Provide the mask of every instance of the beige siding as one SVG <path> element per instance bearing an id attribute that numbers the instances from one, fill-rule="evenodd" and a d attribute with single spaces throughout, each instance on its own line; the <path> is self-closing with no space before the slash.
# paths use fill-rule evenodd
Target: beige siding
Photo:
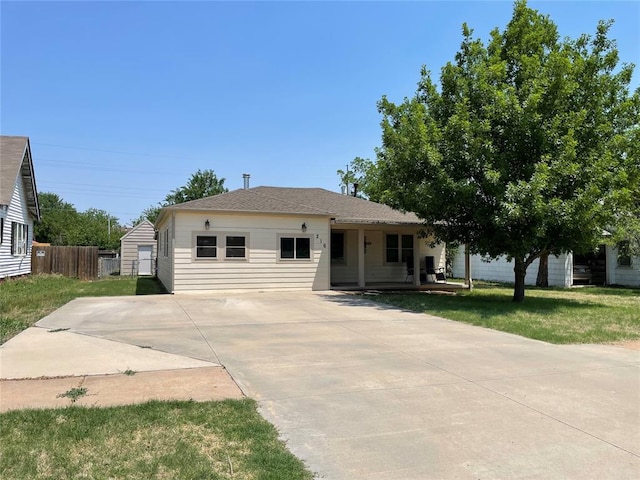
<path id="1" fill-rule="evenodd" d="M 12 197 L 6 213 L 0 209 L 0 214 L 4 219 L 4 226 L 0 248 L 0 278 L 23 275 L 31 273 L 31 254 L 33 235 L 33 221 L 28 212 L 25 192 L 23 183 L 18 175 L 18 180 L 15 185 Z M 13 256 L 11 253 L 11 223 L 14 222 L 28 225 L 27 248 L 26 255 L 22 256 Z"/>
<path id="2" fill-rule="evenodd" d="M 138 246 L 152 246 L 152 259 L 154 259 L 153 265 L 155 265 L 155 260 L 157 256 L 157 244 L 154 238 L 154 227 L 150 222 L 146 221 L 139 224 L 121 238 L 121 264 L 120 275 L 126 275 L 137 274 L 136 265 L 138 258 Z"/>
<path id="3" fill-rule="evenodd" d="M 157 250 L 157 276 L 168 292 L 173 293 L 173 260 L 174 256 L 173 251 L 173 219 L 169 215 L 162 223 L 157 226 L 158 231 Z M 167 241 L 166 249 L 164 245 Z"/>
<path id="4" fill-rule="evenodd" d="M 214 214 L 178 212 L 175 218 L 174 292 L 183 292 L 227 290 L 272 289 L 328 290 L 329 286 L 329 219 L 322 217 Z M 247 259 L 225 259 L 221 247 L 216 260 L 194 258 L 194 235 L 205 234 L 217 234 L 219 247 L 224 245 L 224 238 L 228 235 L 240 234 L 246 236 L 248 241 Z M 311 261 L 279 261 L 278 248 L 280 235 L 293 236 L 311 236 Z M 208 218 L 211 228 L 206 232 L 203 225 Z M 308 230 L 303 234 L 301 227 L 304 222 Z"/>
<path id="5" fill-rule="evenodd" d="M 418 237 L 416 227 L 398 227 L 390 226 L 382 230 L 373 230 L 365 228 L 364 233 L 367 243 L 365 258 L 365 283 L 404 282 L 407 278 L 407 266 L 403 263 L 386 263 L 385 258 L 386 249 L 385 244 L 386 234 L 397 234 L 401 235 L 414 234 L 414 252 L 417 246 L 417 254 L 420 260 L 421 269 L 425 267 L 425 256 L 434 256 L 434 262 L 436 267 L 440 266 L 444 267 L 445 262 L 444 251 L 444 245 L 437 245 L 431 249 L 426 239 Z M 345 264 L 332 264 L 331 273 L 331 283 L 336 285 L 357 283 L 358 277 L 358 227 L 353 225 L 347 226 L 335 226 L 335 231 L 345 231 Z"/>

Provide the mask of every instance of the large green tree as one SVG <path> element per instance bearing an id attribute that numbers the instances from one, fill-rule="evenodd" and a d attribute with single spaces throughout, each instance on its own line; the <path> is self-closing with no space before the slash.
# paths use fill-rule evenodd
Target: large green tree
<path id="1" fill-rule="evenodd" d="M 73 205 L 63 200 L 59 195 L 49 192 L 39 192 L 38 198 L 41 214 L 41 220 L 34 225 L 34 233 L 35 237 L 39 242 L 48 243 L 55 245 L 69 245 L 71 232 L 79 221 L 79 214 Z"/>
<path id="2" fill-rule="evenodd" d="M 620 64 L 615 42 L 608 38 L 611 22 L 600 22 L 594 35 L 561 40 L 552 19 L 528 7 L 525 1 L 516 1 L 511 20 L 503 31 L 494 28 L 486 45 L 463 24 L 463 41 L 454 61 L 441 68 L 439 88 L 432 80 L 429 71 L 423 67 L 416 94 L 397 105 L 383 97 L 378 106 L 382 116 L 382 145 L 377 151 L 377 160 L 370 174 L 378 199 L 397 208 L 416 212 L 433 230 L 437 240 L 467 243 L 471 252 L 494 258 L 504 255 L 514 263 L 514 301 L 524 300 L 526 270 L 540 255 L 589 251 L 602 241 L 603 229 L 620 221 L 626 214 L 634 188 L 630 167 L 637 164 L 637 149 L 631 147 L 639 128 L 640 92 L 628 92 L 634 65 Z"/>
<path id="3" fill-rule="evenodd" d="M 78 212 L 73 205 L 65 201 L 55 193 L 47 192 L 40 192 L 38 196 L 41 213 L 41 220 L 34 225 L 35 238 L 41 242 L 59 246 L 97 246 L 101 249 L 119 249 L 119 240 L 122 234 L 117 218 L 102 210 L 96 209 L 89 209 L 84 212 Z"/>
<path id="4" fill-rule="evenodd" d="M 171 191 L 164 200 L 169 205 L 182 203 L 223 193 L 229 191 L 224 186 L 225 178 L 218 179 L 214 171 L 209 169 L 203 170 L 198 169 L 189 179 L 186 185 Z"/>
<path id="5" fill-rule="evenodd" d="M 173 190 L 167 194 L 163 202 L 146 208 L 138 218 L 132 222 L 135 226 L 146 218 L 153 223 L 157 218 L 162 208 L 168 206 L 219 194 L 229 191 L 224 185 L 225 179 L 217 177 L 213 170 L 209 169 L 202 170 L 198 169 L 195 173 L 193 173 L 186 184 Z"/>

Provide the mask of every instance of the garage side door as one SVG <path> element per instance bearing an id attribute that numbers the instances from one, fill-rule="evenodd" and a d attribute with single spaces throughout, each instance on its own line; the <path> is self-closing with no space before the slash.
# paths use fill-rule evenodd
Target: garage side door
<path id="1" fill-rule="evenodd" d="M 153 247 L 150 245 L 138 245 L 138 275 L 152 275 L 152 253 Z"/>

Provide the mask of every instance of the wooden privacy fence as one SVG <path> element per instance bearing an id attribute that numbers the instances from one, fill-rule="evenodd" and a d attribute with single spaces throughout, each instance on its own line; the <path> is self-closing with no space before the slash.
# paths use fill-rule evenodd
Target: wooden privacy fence
<path id="1" fill-rule="evenodd" d="M 98 278 L 98 247 L 60 246 L 32 246 L 31 266 L 32 274 L 49 274 L 54 273 L 77 278 L 84 280 L 92 280 Z"/>

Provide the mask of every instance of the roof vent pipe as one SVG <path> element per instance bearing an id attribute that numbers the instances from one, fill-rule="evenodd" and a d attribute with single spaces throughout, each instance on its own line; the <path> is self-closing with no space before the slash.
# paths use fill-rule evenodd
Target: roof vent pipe
<path id="1" fill-rule="evenodd" d="M 249 184 L 250 174 L 246 173 L 244 174 L 243 175 L 244 185 L 244 189 L 249 189 Z"/>

